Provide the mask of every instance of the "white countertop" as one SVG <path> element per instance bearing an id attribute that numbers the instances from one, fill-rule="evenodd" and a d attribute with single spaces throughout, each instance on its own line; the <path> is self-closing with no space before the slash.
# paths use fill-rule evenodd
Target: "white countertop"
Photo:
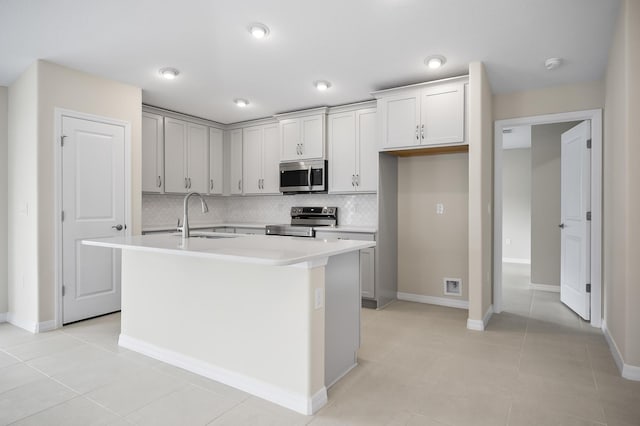
<path id="1" fill-rule="evenodd" d="M 99 239 L 84 240 L 83 244 L 103 247 L 200 257 L 234 262 L 259 264 L 275 266 L 283 266 L 322 260 L 335 255 L 376 246 L 374 242 L 370 241 L 327 239 L 257 235 L 247 235 L 207 232 L 192 232 L 192 235 L 203 235 L 220 237 L 215 239 L 199 238 L 190 238 L 183 241 L 180 235 L 162 234 L 103 238 Z"/>
<path id="2" fill-rule="evenodd" d="M 191 229 L 206 229 L 220 227 L 264 229 L 267 225 L 263 223 L 212 223 L 208 224 L 190 224 Z M 372 233 L 377 233 L 377 228 L 369 226 L 341 225 L 334 227 L 315 227 L 315 231 L 338 232 Z M 176 231 L 176 226 L 164 225 L 166 226 L 159 225 L 161 226 L 143 226 L 142 232 Z"/>

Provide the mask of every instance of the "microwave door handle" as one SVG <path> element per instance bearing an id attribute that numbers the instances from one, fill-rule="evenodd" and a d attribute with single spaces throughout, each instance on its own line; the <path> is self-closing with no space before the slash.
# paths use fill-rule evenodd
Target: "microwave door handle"
<path id="1" fill-rule="evenodd" d="M 313 167 L 309 166 L 308 173 L 308 181 L 309 191 L 313 190 L 312 189 L 312 168 Z"/>

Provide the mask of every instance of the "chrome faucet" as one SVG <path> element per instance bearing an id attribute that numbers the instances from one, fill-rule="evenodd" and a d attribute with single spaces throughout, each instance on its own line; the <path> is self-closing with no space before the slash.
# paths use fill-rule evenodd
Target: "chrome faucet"
<path id="1" fill-rule="evenodd" d="M 185 196 L 183 206 L 183 222 L 182 227 L 178 227 L 178 230 L 182 232 L 182 238 L 190 238 L 190 232 L 188 218 L 188 204 L 190 197 L 194 195 L 199 197 L 201 202 L 202 209 L 202 213 L 208 213 L 208 206 L 204 198 L 200 193 L 196 192 L 190 192 Z"/>

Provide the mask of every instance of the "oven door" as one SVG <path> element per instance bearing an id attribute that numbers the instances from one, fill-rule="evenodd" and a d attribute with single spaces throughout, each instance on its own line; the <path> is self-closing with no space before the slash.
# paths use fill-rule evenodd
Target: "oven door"
<path id="1" fill-rule="evenodd" d="M 302 162 L 288 163 L 280 163 L 280 191 L 284 193 L 317 192 L 326 192 L 327 188 L 326 161 L 319 161 Z"/>

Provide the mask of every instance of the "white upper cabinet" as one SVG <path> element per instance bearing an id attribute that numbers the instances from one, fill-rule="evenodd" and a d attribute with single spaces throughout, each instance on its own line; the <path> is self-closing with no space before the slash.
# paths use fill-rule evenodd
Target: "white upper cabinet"
<path id="1" fill-rule="evenodd" d="M 223 131 L 216 128 L 209 128 L 209 182 L 208 193 L 214 195 L 221 195 L 223 192 L 223 180 L 224 172 L 223 167 L 224 163 L 223 152 Z"/>
<path id="2" fill-rule="evenodd" d="M 184 193 L 193 191 L 206 193 L 208 189 L 208 134 L 207 127 L 171 118 L 165 117 L 165 156 L 167 160 L 165 166 L 165 192 L 178 193 Z"/>
<path id="3" fill-rule="evenodd" d="M 163 116 L 146 112 L 142 112 L 142 191 L 149 193 L 164 193 L 164 135 Z"/>
<path id="4" fill-rule="evenodd" d="M 297 116 L 289 118 L 279 118 L 279 122 L 281 146 L 280 161 L 298 161 L 312 159 L 324 159 L 325 155 L 325 142 L 326 112 L 304 116 Z"/>
<path id="5" fill-rule="evenodd" d="M 237 129 L 230 132 L 230 162 L 229 179 L 230 177 L 229 187 L 231 195 L 238 195 L 243 193 L 243 129 Z"/>
<path id="6" fill-rule="evenodd" d="M 329 193 L 370 192 L 375 192 L 377 188 L 378 147 L 376 139 L 377 131 L 376 108 L 368 108 L 359 110 L 333 114 L 329 115 L 328 135 L 329 153 Z"/>
<path id="7" fill-rule="evenodd" d="M 279 140 L 278 124 L 258 126 L 243 129 L 243 170 L 244 194 L 275 194 L 279 193 Z"/>
<path id="8" fill-rule="evenodd" d="M 431 82 L 412 86 L 404 88 L 392 89 L 374 93 L 378 99 L 378 111 L 380 115 L 381 129 L 382 136 L 380 145 L 382 150 L 390 149 L 420 147 L 467 143 L 465 136 L 465 85 L 468 80 L 467 76 L 439 82 Z"/>

